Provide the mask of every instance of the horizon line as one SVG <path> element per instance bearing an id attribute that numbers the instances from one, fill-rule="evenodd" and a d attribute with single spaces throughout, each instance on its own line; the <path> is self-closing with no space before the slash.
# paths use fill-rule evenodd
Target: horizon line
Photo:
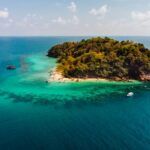
<path id="1" fill-rule="evenodd" d="M 0 35 L 0 37 L 102 37 L 100 36 L 105 37 L 150 37 L 150 35 Z"/>

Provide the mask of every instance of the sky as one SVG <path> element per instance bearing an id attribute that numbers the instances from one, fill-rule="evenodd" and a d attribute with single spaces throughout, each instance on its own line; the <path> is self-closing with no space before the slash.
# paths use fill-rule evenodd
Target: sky
<path id="1" fill-rule="evenodd" d="M 150 0 L 73 0 L 11 0 L 0 0 L 0 36 L 77 36 L 110 35 L 117 35 L 126 36 L 130 35 L 132 36 L 136 35 L 141 36 L 150 36 Z"/>

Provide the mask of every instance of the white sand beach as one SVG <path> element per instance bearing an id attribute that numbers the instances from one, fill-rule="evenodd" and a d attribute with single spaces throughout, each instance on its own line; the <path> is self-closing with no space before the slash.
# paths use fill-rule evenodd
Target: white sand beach
<path id="1" fill-rule="evenodd" d="M 63 77 L 62 73 L 57 71 L 58 70 L 54 69 L 51 74 L 49 80 L 48 78 L 48 82 L 86 82 L 90 81 L 88 82 L 92 81 L 90 82 L 94 81 L 93 82 L 97 81 L 102 82 L 109 82 L 111 81 L 106 79 L 100 78 L 67 78 Z"/>

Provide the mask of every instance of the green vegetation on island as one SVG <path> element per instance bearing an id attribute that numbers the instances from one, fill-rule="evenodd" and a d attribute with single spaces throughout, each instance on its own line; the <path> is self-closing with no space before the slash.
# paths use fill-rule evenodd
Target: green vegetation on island
<path id="1" fill-rule="evenodd" d="M 104 38 L 98 37 L 85 40 L 78 42 L 66 42 L 62 44 L 59 44 L 51 48 L 48 52 L 48 57 L 54 57 L 58 59 L 58 63 L 57 70 L 62 72 L 63 76 L 69 78 L 102 78 L 114 80 L 128 80 L 133 79 L 137 80 L 150 81 L 150 51 L 146 48 L 145 48 L 143 44 L 127 40 L 128 41 L 119 41 L 106 37 Z"/>

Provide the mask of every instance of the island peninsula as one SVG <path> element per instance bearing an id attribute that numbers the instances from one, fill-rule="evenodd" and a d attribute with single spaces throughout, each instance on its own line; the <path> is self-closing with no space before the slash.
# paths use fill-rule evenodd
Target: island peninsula
<path id="1" fill-rule="evenodd" d="M 128 41 L 118 41 L 114 39 L 106 37 L 105 38 L 99 37 L 95 37 L 97 38 L 93 38 L 85 40 L 84 39 L 79 42 L 67 42 L 53 46 L 48 52 L 49 57 L 57 58 L 57 66 L 53 72 L 52 71 L 51 77 L 55 80 L 67 80 L 65 81 L 73 80 L 71 81 L 78 80 L 102 80 L 125 81 L 135 80 L 146 81 L 150 81 L 150 50 L 146 48 L 143 44 L 127 40 Z"/>

